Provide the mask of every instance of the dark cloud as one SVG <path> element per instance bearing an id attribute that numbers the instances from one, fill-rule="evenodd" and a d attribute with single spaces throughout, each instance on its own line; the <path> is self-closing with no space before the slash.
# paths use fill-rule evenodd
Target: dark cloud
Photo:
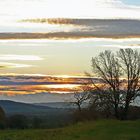
<path id="1" fill-rule="evenodd" d="M 11 33 L 13 34 L 7 33 L 0 33 L 0 39 L 50 39 L 57 40 L 74 39 L 82 39 L 99 38 L 110 38 L 114 39 L 129 38 L 140 38 L 140 33 L 124 33 L 126 32 L 118 33 L 107 33 L 99 31 L 97 34 L 97 31 L 92 33 L 90 32 L 65 32 L 49 33 Z"/>
<path id="2" fill-rule="evenodd" d="M 58 101 L 62 101 L 70 99 L 71 95 L 73 98 L 72 94 L 78 91 L 80 87 L 79 88 L 73 87 L 75 88 L 67 87 L 67 85 L 73 85 L 71 86 L 77 85 L 81 86 L 86 83 L 89 82 L 90 78 L 84 77 L 77 77 L 67 78 L 48 76 L 35 76 L 27 75 L 29 76 L 23 75 L 1 75 L 0 78 L 0 97 L 1 99 L 10 100 L 15 100 L 27 102 L 36 102 L 40 101 L 40 102 Z M 101 83 L 101 79 L 97 78 L 92 79 L 97 83 Z M 66 87 L 64 86 L 66 83 Z"/>
<path id="3" fill-rule="evenodd" d="M 0 65 L 0 69 L 7 68 L 7 66 Z"/>
<path id="4" fill-rule="evenodd" d="M 0 33 L 0 39 L 59 39 L 74 39 L 93 38 L 116 38 L 114 39 L 121 38 L 139 38 L 140 36 L 140 20 L 114 19 L 115 20 L 107 19 L 83 19 L 31 19 L 27 20 L 22 20 L 25 22 L 42 23 L 57 24 L 55 25 L 59 24 L 63 26 L 64 24 L 67 25 L 73 25 L 74 28 L 69 30 L 60 31 L 41 33 Z"/>
<path id="5" fill-rule="evenodd" d="M 130 44 L 130 46 L 133 46 L 140 47 L 140 44 Z"/>
<path id="6" fill-rule="evenodd" d="M 88 78 L 67 78 L 57 77 L 53 76 L 55 77 L 49 76 L 31 76 L 21 75 L 17 76 L 8 75 L 4 76 L 0 76 L 0 85 L 44 85 L 59 84 L 82 84 L 88 81 Z"/>
<path id="7" fill-rule="evenodd" d="M 59 24 L 66 25 L 64 24 L 68 25 L 70 24 L 71 25 L 80 25 L 76 22 L 79 20 L 74 19 L 60 18 L 48 18 L 50 19 L 42 18 L 39 18 L 35 19 L 26 19 L 18 21 L 21 22 L 38 23 L 42 23 L 55 24 Z"/>

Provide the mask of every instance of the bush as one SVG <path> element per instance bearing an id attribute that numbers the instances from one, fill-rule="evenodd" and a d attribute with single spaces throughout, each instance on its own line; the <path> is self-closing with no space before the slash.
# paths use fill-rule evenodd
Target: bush
<path id="1" fill-rule="evenodd" d="M 81 111 L 75 110 L 73 116 L 74 114 L 74 121 L 77 121 L 75 122 L 80 121 L 93 120 L 95 120 L 101 118 L 101 116 L 100 112 L 97 111 L 92 109 L 92 110 L 88 108 L 84 108 L 86 109 L 82 109 Z"/>
<path id="2" fill-rule="evenodd" d="M 35 117 L 34 117 L 32 121 L 32 127 L 35 128 L 41 128 L 42 126 L 42 119 Z"/>
<path id="3" fill-rule="evenodd" d="M 22 115 L 14 115 L 10 117 L 9 118 L 8 125 L 10 128 L 17 129 L 23 129 L 28 128 L 28 120 L 26 116 Z"/>
<path id="4" fill-rule="evenodd" d="M 133 120 L 140 119 L 140 107 L 136 106 L 130 106 L 128 117 L 129 120 Z"/>
<path id="5" fill-rule="evenodd" d="M 6 116 L 4 111 L 0 106 L 0 129 L 4 129 L 6 126 Z"/>

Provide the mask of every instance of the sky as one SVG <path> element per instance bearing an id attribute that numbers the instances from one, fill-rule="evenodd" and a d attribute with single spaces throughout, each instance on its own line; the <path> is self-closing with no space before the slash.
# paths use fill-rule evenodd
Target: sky
<path id="1" fill-rule="evenodd" d="M 137 5 L 140 5 L 140 1 L 138 0 L 125 0 L 123 1 L 127 4 Z"/>
<path id="2" fill-rule="evenodd" d="M 140 44 L 139 40 L 140 34 L 140 2 L 136 0 L 131 1 L 127 0 L 73 0 L 69 1 L 61 0 L 6 0 L 0 2 L 0 39 L 0 57 L 1 73 L 35 74 L 58 75 L 80 75 L 84 73 L 84 71 L 90 71 L 90 63 L 91 57 L 106 49 L 117 49 L 121 47 L 128 47 L 139 48 Z"/>
<path id="3" fill-rule="evenodd" d="M 78 77 L 85 76 L 84 72 L 91 72 L 91 58 L 97 56 L 101 51 L 108 50 L 116 51 L 121 48 L 132 48 L 140 50 L 140 0 L 66 0 L 5 0 L 0 2 L 0 72 L 2 76 L 13 75 L 15 78 L 11 79 L 16 82 L 20 75 L 24 75 L 21 79 L 28 85 L 28 80 L 23 79 L 28 75 L 34 75 L 34 78 L 41 75 L 46 77 L 51 76 L 55 77 L 59 76 L 65 77 L 74 76 Z M 39 84 L 39 88 L 30 85 L 26 92 L 18 87 L 13 86 L 6 90 L 2 96 L 5 100 L 5 94 L 8 95 L 12 93 L 15 95 L 15 93 L 19 94 L 21 99 L 23 94 L 26 95 L 30 90 L 34 93 L 43 95 L 42 90 L 46 92 L 49 89 L 45 87 L 40 91 L 40 82 Z M 4 87 L 0 87 L 0 89 L 4 89 L 5 86 L 9 86 L 9 79 L 6 83 L 4 78 L 0 80 Z M 66 85 L 67 88 L 71 88 L 71 85 Z M 33 80 L 30 76 L 27 79 Z M 59 88 L 62 88 L 61 84 Z"/>
<path id="4" fill-rule="evenodd" d="M 2 17 L 6 19 L 7 18 L 13 19 L 29 17 L 36 17 L 40 18 L 41 17 L 45 17 L 50 18 L 48 17 L 54 18 L 58 17 L 77 18 L 116 18 L 120 17 L 129 18 L 138 18 L 140 17 L 139 12 L 139 6 L 140 4 L 138 0 L 88 0 L 73 0 L 69 1 L 61 0 L 17 0 L 19 1 L 13 0 L 6 0 L 0 2 L 1 14 Z M 104 14 L 101 13 L 103 12 Z"/>

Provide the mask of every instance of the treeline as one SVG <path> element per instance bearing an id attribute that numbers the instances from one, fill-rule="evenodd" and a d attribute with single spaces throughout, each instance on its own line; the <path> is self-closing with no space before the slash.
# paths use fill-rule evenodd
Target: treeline
<path id="1" fill-rule="evenodd" d="M 36 115 L 32 114 L 34 115 L 22 114 L 24 113 L 20 114 L 6 115 L 3 109 L 0 106 L 0 129 L 36 129 L 40 128 L 43 129 L 48 128 L 46 129 L 52 128 L 56 128 L 65 126 L 71 123 L 72 123 L 72 113 L 61 114 L 56 114 L 54 113 L 50 115 L 43 114 L 45 115 L 40 114 Z"/>
<path id="2" fill-rule="evenodd" d="M 73 118 L 74 122 L 85 121 L 95 120 L 104 119 L 116 119 L 116 116 L 115 118 L 113 110 L 103 109 L 99 109 L 96 105 L 96 107 L 93 105 L 89 105 L 89 106 L 85 108 L 81 108 L 80 112 L 79 109 L 78 109 L 73 112 Z M 140 107 L 136 106 L 130 106 L 129 111 L 127 116 L 127 120 L 139 120 L 140 118 Z M 120 115 L 119 118 L 120 116 L 119 120 L 125 120 L 121 118 L 123 118 L 123 112 L 121 108 L 118 110 Z"/>
<path id="3" fill-rule="evenodd" d="M 43 118 L 35 117 L 30 118 L 24 115 L 14 115 L 7 117 L 3 114 L 3 116 L 0 120 L 0 129 L 20 129 L 35 128 L 45 128 L 49 127 L 47 125 L 47 120 L 46 122 Z M 1 112 L 0 112 L 1 115 L 3 113 Z"/>
<path id="4" fill-rule="evenodd" d="M 44 117 L 43 119 L 43 117 L 39 117 L 35 116 L 29 117 L 25 115 L 16 114 L 11 116 L 5 117 L 4 118 L 0 120 L 0 129 L 43 129 L 58 128 L 65 126 L 71 123 L 73 121 L 60 120 L 62 121 L 52 122 L 54 121 L 50 119 L 50 121 Z"/>

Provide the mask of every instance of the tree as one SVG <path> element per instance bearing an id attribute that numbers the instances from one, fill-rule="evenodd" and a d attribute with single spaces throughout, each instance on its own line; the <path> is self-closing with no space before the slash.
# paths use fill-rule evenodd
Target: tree
<path id="1" fill-rule="evenodd" d="M 120 107 L 123 111 L 123 115 L 124 119 L 127 119 L 128 112 L 130 104 L 132 103 L 139 94 L 140 86 L 139 87 L 140 71 L 140 54 L 137 50 L 127 49 L 121 49 L 116 53 L 114 53 L 110 51 L 105 51 L 100 53 L 97 57 L 93 58 L 92 59 L 92 64 L 93 72 L 100 80 L 99 84 L 97 84 L 92 78 L 91 83 L 92 83 L 94 87 L 92 91 L 97 91 L 96 97 L 98 102 L 102 105 L 102 109 L 103 107 L 113 110 L 114 112 L 115 117 L 118 118 L 120 117 Z"/>
<path id="2" fill-rule="evenodd" d="M 83 86 L 82 88 L 81 86 L 81 91 L 80 92 L 76 92 L 74 95 L 74 99 L 73 104 L 74 102 L 75 106 L 76 104 L 80 113 L 82 109 L 82 107 L 81 107 L 83 103 L 89 99 L 90 99 L 89 87 L 87 86 Z"/>
<path id="3" fill-rule="evenodd" d="M 122 69 L 122 70 L 124 73 L 124 77 L 126 77 L 126 89 L 125 87 L 123 97 L 124 99 L 123 98 L 124 105 L 123 103 L 124 113 L 124 119 L 127 119 L 128 112 L 130 103 L 131 103 L 140 95 L 139 91 L 140 93 L 140 82 L 139 84 L 140 80 L 140 53 L 136 50 L 128 49 L 122 50 L 124 49 L 120 49 L 119 53 L 118 51 L 119 62 L 120 60 L 120 65 Z"/>

